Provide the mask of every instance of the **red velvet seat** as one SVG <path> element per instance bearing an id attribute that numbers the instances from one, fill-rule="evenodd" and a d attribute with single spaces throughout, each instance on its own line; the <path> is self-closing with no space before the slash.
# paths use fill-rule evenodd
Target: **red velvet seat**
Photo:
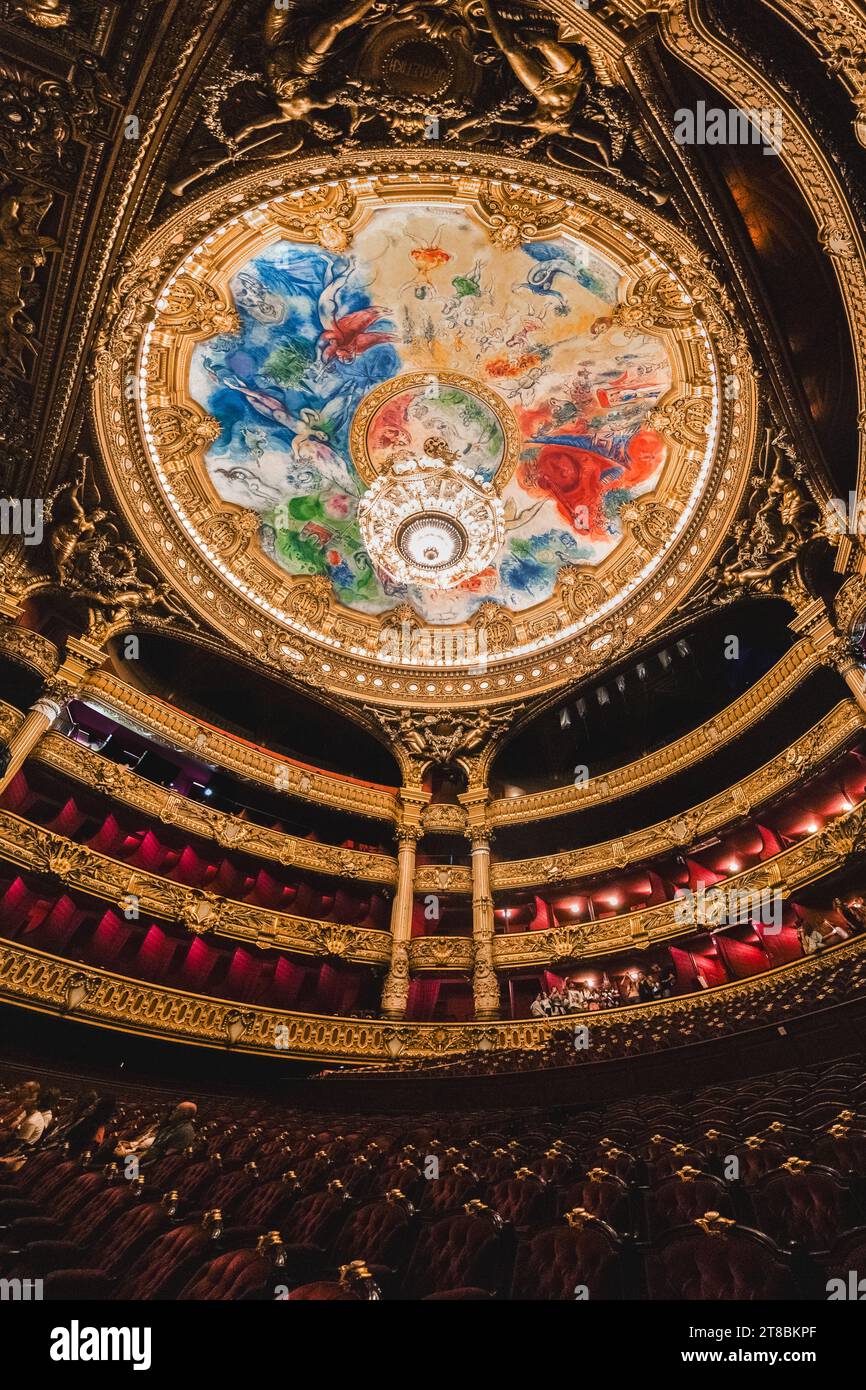
<path id="1" fill-rule="evenodd" d="M 670 1176 L 686 1166 L 700 1170 L 704 1165 L 703 1156 L 697 1149 L 678 1143 L 669 1148 L 657 1153 L 648 1165 L 647 1174 L 650 1183 L 655 1184 Z"/>
<path id="2" fill-rule="evenodd" d="M 228 1251 L 207 1262 L 177 1294 L 178 1301 L 234 1301 L 264 1294 L 272 1282 L 276 1282 L 277 1273 L 271 1260 L 256 1249 L 241 1249 Z"/>
<path id="3" fill-rule="evenodd" d="M 35 1266 L 48 1271 L 45 1280 L 45 1295 L 46 1299 L 105 1298 L 109 1295 L 116 1280 L 129 1269 L 138 1256 L 156 1240 L 170 1220 L 160 1203 L 135 1203 L 119 1216 L 102 1234 L 100 1238 L 82 1248 L 67 1242 L 38 1242 L 28 1249 L 28 1260 Z"/>
<path id="4" fill-rule="evenodd" d="M 375 1273 L 381 1266 L 391 1270 L 401 1270 L 409 1258 L 417 1227 L 413 1205 L 395 1196 L 368 1203 L 349 1214 L 333 1244 L 333 1252 L 337 1260 L 344 1264 L 360 1260 Z"/>
<path id="5" fill-rule="evenodd" d="M 780 1166 L 789 1155 L 780 1144 L 759 1139 L 748 1139 L 745 1144 L 738 1145 L 733 1152 L 739 1163 L 739 1180 L 745 1187 L 750 1187 L 757 1183 L 764 1175 Z"/>
<path id="6" fill-rule="evenodd" d="M 731 1219 L 735 1214 L 731 1196 L 722 1181 L 716 1177 L 687 1167 L 666 1178 L 645 1193 L 644 1201 L 648 1236 L 652 1239 L 664 1232 L 691 1223 L 708 1211 L 714 1210 Z"/>
<path id="7" fill-rule="evenodd" d="M 246 1227 L 253 1227 L 260 1230 L 264 1227 L 279 1228 L 286 1215 L 298 1199 L 298 1184 L 295 1178 L 285 1178 L 277 1181 L 264 1182 L 254 1187 L 242 1197 L 233 1214 L 233 1223 Z"/>
<path id="8" fill-rule="evenodd" d="M 116 1296 L 122 1300 L 139 1301 L 173 1298 L 180 1288 L 204 1262 L 213 1246 L 219 1229 L 199 1222 L 181 1225 L 165 1232 L 140 1255 L 119 1285 Z"/>
<path id="9" fill-rule="evenodd" d="M 466 1203 L 479 1195 L 480 1185 L 478 1176 L 465 1165 L 457 1165 L 454 1170 L 437 1179 L 431 1179 L 424 1184 L 418 1209 L 424 1217 L 430 1219 L 453 1214 L 463 1209 Z"/>
<path id="10" fill-rule="evenodd" d="M 347 1208 L 351 1203 L 349 1195 L 341 1185 L 332 1184 L 328 1190 L 303 1197 L 294 1204 L 283 1219 L 281 1230 L 286 1244 L 299 1245 L 315 1245 L 323 1249 L 328 1249 L 346 1218 Z"/>
<path id="11" fill-rule="evenodd" d="M 3 1234 L 4 1244 L 19 1248 L 30 1241 L 52 1234 L 64 1234 L 67 1226 L 85 1204 L 98 1192 L 103 1192 L 106 1186 L 104 1174 L 95 1172 L 82 1174 L 79 1169 L 77 1178 L 63 1186 L 61 1190 L 52 1194 L 49 1207 L 46 1203 L 38 1212 L 24 1213 L 11 1220 L 8 1231 Z"/>
<path id="12" fill-rule="evenodd" d="M 420 1232 L 406 1274 L 403 1297 L 412 1298 L 453 1295 L 465 1296 L 468 1291 L 480 1291 L 482 1297 L 503 1291 L 507 1286 L 510 1276 L 514 1245 L 512 1232 L 494 1214 L 479 1204 L 473 1210 L 436 1221 Z"/>
<path id="13" fill-rule="evenodd" d="M 560 1191 L 557 1197 L 558 1213 L 562 1215 L 575 1208 L 581 1208 L 610 1226 L 620 1234 L 627 1234 L 634 1228 L 629 1187 L 623 1180 L 601 1168 L 593 1168 L 579 1181 Z"/>
<path id="14" fill-rule="evenodd" d="M 859 1215 L 848 1184 L 829 1169 L 810 1164 L 797 1171 L 782 1169 L 770 1173 L 753 1188 L 750 1194 L 758 1225 L 780 1245 L 798 1245 L 811 1252 L 826 1250 L 833 1245 L 846 1227 L 855 1224 Z"/>
<path id="15" fill-rule="evenodd" d="M 520 1241 L 518 1246 L 509 1298 L 521 1301 L 560 1301 L 621 1299 L 624 1295 L 621 1243 L 612 1228 L 588 1213 L 577 1210 L 559 1223 Z"/>
<path id="16" fill-rule="evenodd" d="M 844 1301 L 851 1298 L 851 1283 L 858 1284 L 861 1279 L 866 1281 L 866 1226 L 858 1226 L 839 1237 L 831 1249 L 820 1257 L 816 1262 L 820 1266 L 821 1277 L 815 1296 L 825 1298 L 835 1291 L 836 1301 Z M 843 1289 L 829 1290 L 826 1283 L 831 1279 L 841 1280 Z M 857 1289 L 858 1302 L 866 1293 L 866 1283 Z M 845 1298 L 840 1300 L 840 1295 L 844 1289 Z M 852 1280 L 852 1271 L 857 1277 Z"/>
<path id="17" fill-rule="evenodd" d="M 785 1257 L 768 1237 L 742 1226 L 719 1227 L 708 1212 L 709 1231 L 696 1223 L 669 1232 L 659 1238 L 645 1257 L 645 1272 L 648 1296 L 652 1300 L 719 1301 L 791 1300 L 800 1297 L 800 1291 Z"/>
<path id="18" fill-rule="evenodd" d="M 234 1215 L 236 1209 L 247 1196 L 262 1182 L 253 1164 L 252 1169 L 237 1169 L 231 1172 L 223 1172 L 207 1191 L 206 1206 L 220 1209 L 228 1217 Z"/>
<path id="19" fill-rule="evenodd" d="M 814 1155 L 816 1162 L 831 1168 L 848 1177 L 866 1178 L 866 1134 L 842 1124 L 834 1124 L 826 1134 L 815 1142 Z"/>
<path id="20" fill-rule="evenodd" d="M 519 1170 L 514 1177 L 501 1181 L 488 1189 L 488 1203 L 495 1212 L 518 1231 L 538 1227 L 546 1223 L 552 1218 L 556 1188 L 537 1175 L 525 1170 Z"/>

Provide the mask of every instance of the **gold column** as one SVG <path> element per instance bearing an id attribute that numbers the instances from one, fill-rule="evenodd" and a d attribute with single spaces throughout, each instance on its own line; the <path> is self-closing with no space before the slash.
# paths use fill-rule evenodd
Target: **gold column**
<path id="1" fill-rule="evenodd" d="M 45 682 L 42 692 L 8 742 L 9 762 L 5 772 L 0 779 L 0 795 L 4 792 L 47 730 L 53 725 L 65 703 L 79 694 L 87 676 L 93 668 L 103 662 L 105 653 L 83 639 L 68 639 L 65 660 L 54 676 Z"/>
<path id="2" fill-rule="evenodd" d="M 4 792 L 41 738 L 54 722 L 62 709 L 65 698 L 62 687 L 56 683 L 48 682 L 43 693 L 28 712 L 22 723 L 12 735 L 8 743 L 9 761 L 5 772 L 0 780 L 0 795 Z"/>
<path id="3" fill-rule="evenodd" d="M 381 1001 L 381 1010 L 383 1017 L 397 1020 L 405 1017 L 409 987 L 409 946 L 414 898 L 416 847 L 421 831 L 419 824 L 403 822 L 396 831 L 398 843 L 398 870 L 396 891 L 392 906 L 391 923 L 391 957 L 390 968 L 384 983 Z"/>
<path id="4" fill-rule="evenodd" d="M 472 879 L 473 891 L 472 906 L 473 928 L 473 994 L 476 1020 L 498 1019 L 500 1008 L 499 984 L 493 961 L 494 918 L 490 882 L 490 834 L 485 828 L 475 827 L 471 830 Z"/>
<path id="5" fill-rule="evenodd" d="M 803 606 L 797 616 L 789 625 L 793 631 L 804 634 L 812 643 L 819 660 L 837 671 L 846 683 L 861 712 L 866 717 L 866 675 L 862 665 L 863 658 L 855 646 L 852 636 L 835 628 L 830 615 L 821 600 L 813 599 Z"/>

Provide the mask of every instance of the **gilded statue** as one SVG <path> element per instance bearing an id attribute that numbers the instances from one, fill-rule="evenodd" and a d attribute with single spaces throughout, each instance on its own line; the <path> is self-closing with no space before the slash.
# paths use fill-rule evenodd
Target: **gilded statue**
<path id="1" fill-rule="evenodd" d="M 327 64 L 342 37 L 390 8 L 386 0 L 344 0 L 335 8 L 332 0 L 326 0 L 326 18 L 318 18 L 318 8 L 299 15 L 300 4 L 279 8 L 269 6 L 264 22 L 265 64 L 267 79 L 276 99 L 279 114 L 271 113 L 245 125 L 232 137 L 230 153 L 171 185 L 171 191 L 179 197 L 192 183 L 254 153 L 256 160 L 282 160 L 297 152 L 304 143 L 309 125 L 316 126 L 315 114 L 346 104 L 344 84 L 324 81 Z M 318 133 L 333 138 L 340 134 L 336 126 Z"/>
<path id="2" fill-rule="evenodd" d="M 753 492 L 748 512 L 733 528 L 731 543 L 721 557 L 720 566 L 726 583 L 739 589 L 750 587 L 761 593 L 780 595 L 794 601 L 808 590 L 803 564 L 805 546 L 817 531 L 817 509 L 794 476 L 793 450 L 783 430 L 767 438 L 764 474 Z"/>
<path id="3" fill-rule="evenodd" d="M 0 176 L 0 362 L 17 375 L 24 375 L 26 370 L 25 354 L 34 348 L 35 325 L 26 313 L 27 290 L 34 280 L 36 270 L 45 265 L 48 253 L 59 249 L 54 239 L 39 232 L 39 227 L 53 204 L 54 194 L 32 185 L 21 184 L 13 186 L 6 176 Z"/>
<path id="4" fill-rule="evenodd" d="M 44 514 L 49 527 L 48 548 L 54 580 L 71 596 L 87 605 L 89 635 L 103 636 L 106 628 L 139 612 L 154 611 L 183 618 L 188 616 L 175 600 L 170 586 L 144 565 L 133 546 L 123 541 L 108 509 L 101 506 L 100 494 L 89 472 L 89 461 L 86 455 L 79 455 L 71 478 L 56 489 L 47 500 Z"/>
<path id="5" fill-rule="evenodd" d="M 582 49 L 546 35 L 524 24 L 519 26 L 501 16 L 489 0 L 481 0 L 483 15 L 493 40 L 522 87 L 534 99 L 535 107 L 531 114 L 495 112 L 479 117 L 471 117 L 455 125 L 448 138 L 463 136 L 472 129 L 489 130 L 491 124 L 524 127 L 529 130 L 532 144 L 552 135 L 589 145 L 604 167 L 610 166 L 612 155 L 611 137 L 604 126 L 580 119 L 578 107 L 592 72 L 590 61 Z"/>

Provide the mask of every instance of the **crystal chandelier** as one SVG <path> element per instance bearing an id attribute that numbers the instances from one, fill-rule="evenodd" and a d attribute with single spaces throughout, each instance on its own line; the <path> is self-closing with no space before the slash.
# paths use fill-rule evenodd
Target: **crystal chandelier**
<path id="1" fill-rule="evenodd" d="M 397 462 L 376 479 L 359 503 L 358 517 L 365 546 L 376 567 L 398 583 L 437 589 L 452 588 L 484 569 L 499 549 L 504 537 L 504 507 L 493 485 L 458 461 L 443 439 L 436 437 L 424 442 L 424 457 Z"/>

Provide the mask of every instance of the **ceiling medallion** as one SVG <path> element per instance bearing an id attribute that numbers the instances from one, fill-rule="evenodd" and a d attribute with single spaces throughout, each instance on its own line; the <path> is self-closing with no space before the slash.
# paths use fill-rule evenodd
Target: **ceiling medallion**
<path id="1" fill-rule="evenodd" d="M 397 461 L 377 479 L 360 500 L 358 512 L 361 533 L 374 564 L 396 584 L 419 584 L 436 590 L 453 588 L 482 571 L 502 543 L 504 531 L 504 507 L 492 484 L 458 460 L 444 439 L 434 437 L 426 441 L 424 457 Z"/>
<path id="2" fill-rule="evenodd" d="M 656 626 L 707 567 L 739 504 L 754 450 L 757 397 L 744 342 L 697 250 L 663 218 L 584 176 L 550 172 L 525 160 L 402 149 L 297 161 L 290 169 L 249 174 L 181 209 L 144 243 L 115 297 L 95 367 L 94 406 L 99 439 L 118 497 L 149 558 L 207 621 L 259 660 L 272 660 L 291 640 L 293 669 L 315 684 L 360 697 L 421 704 L 505 700 L 566 681 L 618 643 L 632 643 Z M 474 642 L 401 644 L 399 661 L 383 658 L 382 632 L 406 614 L 424 631 L 469 635 L 500 614 L 484 672 L 477 670 Z M 532 197 L 536 224 L 511 222 L 511 208 Z M 432 662 L 423 653 L 441 648 L 452 655 Z M 739 390 L 721 392 L 720 381 L 736 378 Z"/>

